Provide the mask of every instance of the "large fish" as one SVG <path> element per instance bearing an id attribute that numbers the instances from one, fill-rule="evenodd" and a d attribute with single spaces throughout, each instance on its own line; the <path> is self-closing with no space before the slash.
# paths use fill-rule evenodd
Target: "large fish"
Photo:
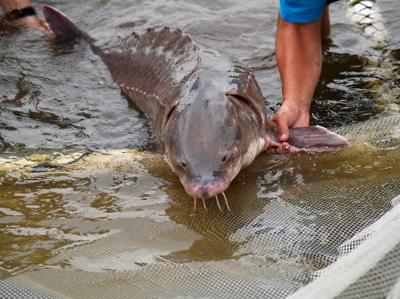
<path id="1" fill-rule="evenodd" d="M 205 199 L 216 197 L 219 208 L 218 194 L 222 194 L 228 209 L 229 207 L 224 192 L 242 168 L 250 164 L 258 154 L 268 149 L 274 148 L 281 152 L 294 152 L 302 149 L 316 151 L 336 150 L 348 145 L 347 140 L 322 127 L 317 126 L 291 129 L 289 143 L 279 143 L 274 124 L 268 119 L 264 98 L 251 70 L 236 64 L 217 52 L 201 48 L 179 30 L 172 30 L 165 28 L 158 30 L 149 29 L 141 35 L 136 33 L 115 41 L 104 43 L 97 41 L 79 28 L 65 15 L 54 7 L 44 6 L 43 10 L 49 26 L 57 36 L 65 38 L 81 38 L 88 42 L 92 50 L 104 61 L 111 73 L 113 79 L 130 101 L 147 115 L 151 121 L 157 140 L 164 152 L 166 161 L 178 176 L 187 193 L 195 199 L 201 199 L 205 205 Z"/>

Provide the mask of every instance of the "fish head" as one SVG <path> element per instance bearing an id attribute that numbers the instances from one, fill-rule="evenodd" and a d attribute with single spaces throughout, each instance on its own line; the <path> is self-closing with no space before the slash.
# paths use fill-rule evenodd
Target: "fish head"
<path id="1" fill-rule="evenodd" d="M 249 123 L 244 122 L 238 110 L 225 93 L 215 93 L 211 96 L 207 94 L 182 107 L 176 107 L 170 116 L 163 135 L 163 143 L 166 161 L 178 176 L 186 191 L 192 197 L 205 199 L 213 197 L 225 191 L 246 162 L 246 155 L 254 137 L 254 128 L 248 127 Z"/>

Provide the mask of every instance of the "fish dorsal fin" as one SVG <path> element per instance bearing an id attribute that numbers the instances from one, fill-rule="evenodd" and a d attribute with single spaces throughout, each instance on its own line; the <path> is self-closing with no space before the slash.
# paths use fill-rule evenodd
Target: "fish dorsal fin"
<path id="1" fill-rule="evenodd" d="M 165 107 L 170 107 L 176 105 L 175 101 L 179 97 L 183 87 L 196 81 L 196 74 L 199 67 L 200 59 L 197 46 L 192 41 L 189 35 L 184 34 L 179 30 L 170 30 L 167 26 L 162 29 L 156 30 L 151 28 L 142 34 L 135 33 L 125 38 L 119 39 L 116 41 L 101 45 L 94 45 L 95 52 L 100 55 L 112 74 L 113 80 L 120 86 L 123 91 L 131 96 L 143 96 L 156 99 Z M 145 110 L 145 107 L 139 107 Z"/>

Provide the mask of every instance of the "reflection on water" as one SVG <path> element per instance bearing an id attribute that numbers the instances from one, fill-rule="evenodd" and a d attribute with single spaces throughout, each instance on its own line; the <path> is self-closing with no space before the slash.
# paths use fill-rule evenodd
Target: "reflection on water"
<path id="1" fill-rule="evenodd" d="M 165 221 L 165 212 L 161 209 L 151 209 L 151 207 L 161 205 L 167 201 L 165 194 L 161 191 L 163 183 L 160 179 L 147 175 L 147 171 L 138 162 L 134 154 L 128 153 L 122 156 L 106 154 L 93 155 L 70 166 L 57 169 L 18 169 L 14 172 L 9 166 L 5 165 L 7 172 L 2 172 L 2 196 L 1 211 L 2 268 L 16 271 L 45 263 L 53 253 L 70 247 L 89 243 L 115 233 L 115 229 L 103 228 L 95 222 L 131 218 L 149 218 L 155 221 Z"/>
<path id="2" fill-rule="evenodd" d="M 354 148 L 335 154 L 262 155 L 236 179 L 227 194 L 233 212 L 219 212 L 214 201 L 207 202 L 210 211 L 193 211 L 192 202 L 160 155 L 152 151 L 154 139 L 146 120 L 123 99 L 103 66 L 84 45 L 51 45 L 39 35 L 26 31 L 18 34 L 1 36 L 0 57 L 0 151 L 0 269 L 14 275 L 35 269 L 76 270 L 93 273 L 134 271 L 153 266 L 194 262 L 210 264 L 230 273 L 297 284 L 308 282 L 311 272 L 332 262 L 337 256 L 336 247 L 356 232 L 370 224 L 391 207 L 391 200 L 400 193 L 399 152 L 400 131 L 397 121 L 375 122 L 366 127 L 341 130 L 354 140 Z M 145 2 L 141 1 L 93 1 L 78 4 L 61 1 L 58 6 L 96 35 L 105 38 L 152 26 L 170 25 L 190 32 L 197 41 L 246 62 L 255 68 L 257 77 L 271 107 L 275 110 L 280 100 L 280 87 L 273 55 L 273 34 L 277 5 L 276 1 L 250 1 L 245 4 L 209 1 L 199 4 L 194 1 Z M 400 77 L 400 37 L 392 0 L 383 3 L 389 29 L 393 34 L 393 43 L 383 51 L 371 50 L 363 46 L 365 41 L 342 17 L 342 8 L 337 4 L 333 10 L 333 40 L 326 50 L 325 65 L 313 108 L 313 122 L 330 127 L 339 127 L 373 118 L 379 119 L 389 115 L 398 115 Z M 97 12 L 89 19 L 85 18 L 94 7 Z"/>

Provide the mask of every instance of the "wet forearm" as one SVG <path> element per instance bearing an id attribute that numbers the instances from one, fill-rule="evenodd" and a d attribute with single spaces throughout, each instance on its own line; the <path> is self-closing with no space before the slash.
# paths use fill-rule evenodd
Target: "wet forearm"
<path id="1" fill-rule="evenodd" d="M 321 38 L 320 21 L 307 24 L 291 24 L 280 18 L 278 20 L 278 28 L 276 40 L 276 57 L 281 78 L 283 94 L 283 100 L 289 105 L 308 113 L 314 92 L 316 86 L 320 77 L 322 61 Z"/>

